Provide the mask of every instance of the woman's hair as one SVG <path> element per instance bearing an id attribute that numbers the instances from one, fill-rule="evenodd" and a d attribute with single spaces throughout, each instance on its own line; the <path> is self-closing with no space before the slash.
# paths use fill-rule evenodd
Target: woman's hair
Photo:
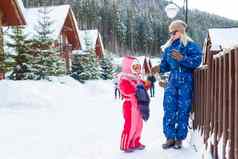
<path id="1" fill-rule="evenodd" d="M 169 31 L 171 32 L 174 31 L 179 31 L 181 34 L 180 40 L 185 47 L 187 45 L 189 41 L 193 41 L 187 34 L 185 30 L 186 30 L 187 24 L 181 20 L 176 20 L 172 22 L 171 23 L 169 27 Z M 164 49 L 170 46 L 171 45 L 173 41 L 172 42 L 172 38 L 171 38 L 163 45 L 163 49 Z"/>
<path id="2" fill-rule="evenodd" d="M 189 41 L 194 41 L 187 35 L 186 31 L 185 33 L 181 34 L 181 38 L 180 39 L 183 45 L 186 46 Z"/>

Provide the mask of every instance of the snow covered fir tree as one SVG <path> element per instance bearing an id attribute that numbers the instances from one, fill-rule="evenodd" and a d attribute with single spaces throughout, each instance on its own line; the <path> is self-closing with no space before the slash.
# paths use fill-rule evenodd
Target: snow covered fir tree
<path id="1" fill-rule="evenodd" d="M 111 63 L 112 59 L 111 57 L 107 55 L 106 57 L 106 55 L 100 59 L 100 68 L 101 68 L 100 70 L 101 74 L 101 78 L 104 80 L 110 79 L 114 78 L 112 76 L 113 71 L 112 62 Z"/>
<path id="2" fill-rule="evenodd" d="M 75 79 L 81 81 L 79 82 L 84 82 L 87 80 L 92 80 L 99 79 L 100 77 L 100 72 L 99 67 L 100 67 L 97 61 L 96 56 L 94 51 L 88 51 L 79 53 L 73 55 L 72 64 L 72 72 L 71 77 L 73 77 Z"/>
<path id="3" fill-rule="evenodd" d="M 64 63 L 61 57 L 60 58 L 60 53 L 58 49 L 54 47 L 54 41 L 51 37 L 51 36 L 54 31 L 55 30 L 51 30 L 51 26 L 53 23 L 48 15 L 51 11 L 45 7 L 42 7 L 44 8 L 38 10 L 41 16 L 42 16 L 38 23 L 37 30 L 37 35 L 35 35 L 35 37 L 33 41 L 34 55 L 34 61 L 33 65 L 35 70 L 36 79 L 48 79 L 49 76 L 57 76 L 65 73 Z"/>
<path id="4" fill-rule="evenodd" d="M 4 28 L 0 27 L 0 78 L 3 78 L 1 77 L 5 71 L 4 54 L 3 45 L 4 45 L 3 36 L 3 29 Z"/>
<path id="5" fill-rule="evenodd" d="M 10 74 L 9 78 L 13 80 L 19 80 L 34 79 L 34 71 L 32 67 L 33 56 L 31 52 L 31 40 L 27 40 L 27 36 L 23 33 L 23 27 L 18 27 L 13 27 L 8 35 L 9 37 L 9 41 L 7 42 L 7 46 L 10 48 L 7 57 L 6 55 L 5 63 L 8 69 L 8 70 L 12 70 L 11 74 Z"/>
<path id="6" fill-rule="evenodd" d="M 72 72 L 71 76 L 81 82 L 83 82 L 87 80 L 91 80 L 100 79 L 100 66 L 98 61 L 96 57 L 96 53 L 94 49 L 92 49 L 92 42 L 89 34 L 86 33 L 84 38 L 85 50 L 81 50 L 73 55 L 72 64 Z"/>

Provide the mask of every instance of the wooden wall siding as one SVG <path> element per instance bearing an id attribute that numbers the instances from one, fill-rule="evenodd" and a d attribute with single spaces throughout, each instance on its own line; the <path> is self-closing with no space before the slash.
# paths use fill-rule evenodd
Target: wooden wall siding
<path id="1" fill-rule="evenodd" d="M 101 58 L 103 55 L 102 51 L 102 47 L 100 43 L 99 36 L 98 37 L 96 41 L 96 49 L 95 47 L 96 56 L 99 58 Z"/>
<path id="2" fill-rule="evenodd" d="M 63 33 L 66 37 L 67 35 L 67 38 L 70 44 L 72 44 L 72 48 L 75 49 L 80 49 L 80 44 L 79 40 L 80 42 L 77 31 L 76 26 L 78 25 L 74 23 L 74 21 L 73 16 L 71 11 L 69 11 L 69 15 L 68 13 L 64 26 L 64 27 L 62 31 L 62 35 Z"/>
<path id="3" fill-rule="evenodd" d="M 26 22 L 24 18 L 24 16 L 16 0 L 0 0 L 0 10 L 1 8 L 4 14 L 4 16 L 2 20 L 3 20 L 3 26 L 8 26 L 25 25 L 26 23 Z"/>

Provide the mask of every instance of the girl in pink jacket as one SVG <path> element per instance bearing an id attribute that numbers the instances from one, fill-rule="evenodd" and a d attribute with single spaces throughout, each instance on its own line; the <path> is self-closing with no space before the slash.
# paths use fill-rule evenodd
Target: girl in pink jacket
<path id="1" fill-rule="evenodd" d="M 124 98 L 123 106 L 124 128 L 122 132 L 121 139 L 120 149 L 125 152 L 132 152 L 135 150 L 141 150 L 145 148 L 145 145 L 141 144 L 140 141 L 142 131 L 143 123 L 142 117 L 140 111 L 137 100 L 136 95 L 136 86 L 141 83 L 143 83 L 143 82 L 140 77 L 141 67 L 140 63 L 139 62 L 135 57 L 127 56 L 123 58 L 122 67 L 122 71 L 120 75 L 119 86 L 120 91 L 122 95 Z"/>

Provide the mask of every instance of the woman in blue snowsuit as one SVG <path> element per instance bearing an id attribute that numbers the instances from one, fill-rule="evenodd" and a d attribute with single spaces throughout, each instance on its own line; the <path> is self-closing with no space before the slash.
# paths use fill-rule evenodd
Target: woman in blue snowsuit
<path id="1" fill-rule="evenodd" d="M 163 104 L 164 110 L 163 127 L 163 131 L 167 140 L 162 146 L 162 148 L 167 149 L 172 147 L 179 150 L 182 146 L 182 141 L 186 138 L 188 130 L 188 126 L 189 114 L 191 110 L 192 102 L 193 77 L 192 73 L 194 69 L 200 65 L 202 58 L 202 52 L 200 47 L 189 37 L 187 35 L 185 31 L 187 26 L 183 21 L 179 20 L 175 20 L 170 24 L 169 28 L 170 34 L 170 38 L 165 45 L 165 49 L 162 55 L 162 60 L 160 65 L 153 67 L 152 70 L 153 73 L 159 73 L 170 72 L 169 80 L 164 93 L 164 99 Z"/>

